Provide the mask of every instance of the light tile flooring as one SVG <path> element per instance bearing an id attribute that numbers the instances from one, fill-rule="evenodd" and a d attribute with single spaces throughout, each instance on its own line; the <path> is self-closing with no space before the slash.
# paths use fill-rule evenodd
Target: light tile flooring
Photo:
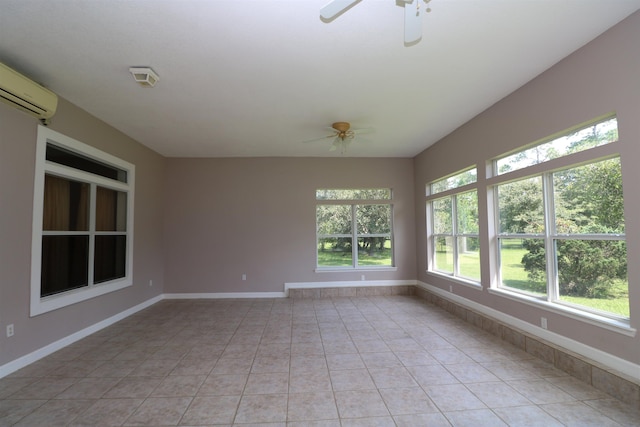
<path id="1" fill-rule="evenodd" d="M 0 425 L 43 426 L 181 425 L 368 426 L 639 426 L 640 412 L 614 399 L 482 331 L 417 298 L 404 296 L 322 299 L 188 300 L 164 301 L 72 345 L 5 378 L 0 380 Z"/>

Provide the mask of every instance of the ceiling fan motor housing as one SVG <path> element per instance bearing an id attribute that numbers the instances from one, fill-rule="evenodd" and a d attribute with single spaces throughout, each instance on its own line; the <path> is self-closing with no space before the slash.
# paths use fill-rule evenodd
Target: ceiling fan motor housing
<path id="1" fill-rule="evenodd" d="M 350 124 L 347 122 L 336 122 L 332 124 L 332 127 L 340 132 L 347 132 L 350 128 Z"/>
<path id="2" fill-rule="evenodd" d="M 344 141 L 346 139 L 353 139 L 355 135 L 354 132 L 349 130 L 351 125 L 347 122 L 336 122 L 332 124 L 332 126 L 337 132 L 337 137 Z"/>

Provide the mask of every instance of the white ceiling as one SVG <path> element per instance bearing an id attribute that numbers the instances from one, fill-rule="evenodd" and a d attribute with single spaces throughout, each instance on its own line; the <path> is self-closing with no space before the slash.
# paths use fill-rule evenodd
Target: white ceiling
<path id="1" fill-rule="evenodd" d="M 332 139 L 306 143 L 302 142 L 329 134 L 326 128 L 336 121 L 350 121 L 353 128 L 375 127 L 375 133 L 365 135 L 350 145 L 346 157 L 412 157 L 517 88 L 640 8 L 640 0 L 431 0 L 432 12 L 423 16 L 423 40 L 415 46 L 403 46 L 403 2 L 391 0 L 364 0 L 328 24 L 320 19 L 319 10 L 327 0 L 0 0 L 0 61 L 24 73 L 128 135 L 165 156 L 198 157 L 267 156 L 340 156 L 340 151 L 328 152 Z M 155 88 L 143 88 L 135 84 L 127 69 L 132 66 L 151 66 L 161 77 Z"/>

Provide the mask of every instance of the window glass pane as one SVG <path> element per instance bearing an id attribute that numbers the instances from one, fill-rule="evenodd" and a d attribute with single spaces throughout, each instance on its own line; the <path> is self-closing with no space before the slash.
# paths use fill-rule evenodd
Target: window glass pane
<path id="1" fill-rule="evenodd" d="M 458 237 L 458 259 L 459 263 L 458 270 L 461 277 L 467 278 L 476 281 L 480 281 L 480 261 L 479 254 L 480 250 L 479 245 L 479 239 L 476 237 Z"/>
<path id="2" fill-rule="evenodd" d="M 125 276 L 126 254 L 126 236 L 122 235 L 97 235 L 95 239 L 94 272 L 94 283 L 100 283 L 124 277 Z"/>
<path id="3" fill-rule="evenodd" d="M 45 182 L 43 208 L 43 230 L 48 231 L 88 231 L 89 184 L 55 176 L 46 174 L 45 177 Z"/>
<path id="4" fill-rule="evenodd" d="M 391 189 L 384 188 L 382 189 L 320 189 L 316 190 L 316 199 L 319 200 L 391 200 Z"/>
<path id="5" fill-rule="evenodd" d="M 430 194 L 436 194 L 447 190 L 452 189 L 465 185 L 477 182 L 477 172 L 476 168 L 468 170 L 447 178 L 442 179 L 431 183 L 430 188 Z"/>
<path id="6" fill-rule="evenodd" d="M 358 239 L 358 265 L 363 266 L 392 266 L 391 245 L 391 241 L 389 237 L 362 237 Z"/>
<path id="7" fill-rule="evenodd" d="M 437 236 L 434 240 L 435 247 L 434 270 L 453 274 L 453 237 Z"/>
<path id="8" fill-rule="evenodd" d="M 122 182 L 127 182 L 127 172 L 121 169 L 115 167 L 95 160 L 67 149 L 62 148 L 51 144 L 47 144 L 46 151 L 46 160 L 87 172 Z"/>
<path id="9" fill-rule="evenodd" d="M 96 194 L 96 231 L 126 231 L 126 206 L 127 198 L 125 192 L 118 191 L 101 187 L 97 187 Z"/>
<path id="10" fill-rule="evenodd" d="M 546 263 L 545 256 L 544 239 L 512 239 L 500 238 L 500 266 L 502 282 L 502 286 L 522 291 L 539 296 L 543 296 L 547 294 L 546 281 Z"/>
<path id="11" fill-rule="evenodd" d="M 318 266 L 322 267 L 339 266 L 353 266 L 352 245 L 352 238 L 342 237 L 338 238 L 332 237 L 330 238 L 319 238 L 318 241 L 317 255 L 318 259 Z"/>
<path id="12" fill-rule="evenodd" d="M 567 170 L 554 173 L 554 199 L 557 234 L 625 234 L 623 194 L 622 187 L 622 176 L 619 157 Z"/>
<path id="13" fill-rule="evenodd" d="M 385 205 L 360 205 L 356 206 L 356 212 L 357 232 L 359 235 L 372 234 L 391 234 L 391 205 L 387 204 Z"/>
<path id="14" fill-rule="evenodd" d="M 433 230 L 434 234 L 450 234 L 453 232 L 452 227 L 452 199 L 449 197 L 445 198 L 432 201 L 433 217 Z"/>
<path id="15" fill-rule="evenodd" d="M 352 230 L 352 209 L 350 205 L 318 205 L 316 211 L 318 234 L 322 235 L 335 234 L 351 234 Z"/>
<path id="16" fill-rule="evenodd" d="M 89 237 L 76 235 L 72 236 L 57 236 L 43 236 L 42 241 L 41 280 L 41 297 L 47 296 L 82 287 L 88 286 L 88 247 Z"/>
<path id="17" fill-rule="evenodd" d="M 520 169 L 570 154 L 613 142 L 618 140 L 617 118 L 612 118 L 605 121 L 594 124 L 574 132 L 497 160 L 497 173 L 500 174 Z"/>
<path id="18" fill-rule="evenodd" d="M 459 234 L 478 234 L 478 209 L 477 194 L 476 190 L 471 192 L 463 193 L 456 196 L 457 210 L 457 225 Z"/>
<path id="19" fill-rule="evenodd" d="M 542 187 L 542 178 L 539 176 L 531 178 L 497 186 L 498 188 L 499 220 L 500 233 L 524 233 L 537 234 L 544 233 L 544 211 Z"/>
<path id="20" fill-rule="evenodd" d="M 619 240 L 614 241 L 592 240 L 558 240 L 556 244 L 560 300 L 585 306 L 598 310 L 617 314 L 629 318 L 629 305 L 627 271 L 627 254 L 625 241 Z"/>

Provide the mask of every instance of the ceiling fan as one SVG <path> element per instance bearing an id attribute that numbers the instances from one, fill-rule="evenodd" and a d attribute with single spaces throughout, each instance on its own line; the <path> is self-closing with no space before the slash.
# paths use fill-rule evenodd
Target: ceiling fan
<path id="1" fill-rule="evenodd" d="M 404 3 L 405 15 L 404 42 L 406 46 L 416 45 L 421 40 L 422 36 L 420 3 L 424 2 L 426 6 L 425 10 L 428 14 L 431 10 L 428 6 L 429 0 L 396 0 L 396 3 Z M 331 21 L 362 0 L 333 0 L 320 9 L 320 16 L 325 21 Z"/>
<path id="2" fill-rule="evenodd" d="M 304 142 L 313 142 L 331 138 L 333 138 L 333 142 L 329 150 L 330 151 L 335 151 L 340 148 L 341 154 L 346 153 L 348 147 L 357 134 L 374 132 L 372 128 L 352 129 L 350 123 L 346 122 L 334 122 L 331 127 L 333 134 Z"/>

